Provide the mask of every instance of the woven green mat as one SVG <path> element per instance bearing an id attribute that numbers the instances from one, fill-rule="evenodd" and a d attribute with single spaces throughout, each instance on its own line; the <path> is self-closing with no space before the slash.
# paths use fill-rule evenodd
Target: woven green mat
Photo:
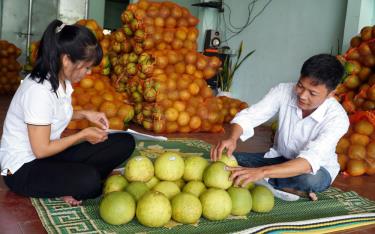
<path id="1" fill-rule="evenodd" d="M 366 224 L 370 224 L 375 223 L 375 217 L 364 219 L 354 219 L 355 214 L 371 213 L 375 212 L 375 202 L 364 198 L 353 192 L 343 192 L 335 188 L 331 188 L 323 193 L 318 194 L 319 200 L 314 202 L 304 199 L 292 202 L 283 201 L 276 199 L 275 207 L 271 212 L 263 214 L 252 212 L 246 217 L 231 217 L 222 221 L 209 221 L 202 217 L 197 225 L 181 225 L 171 222 L 169 227 L 157 228 L 148 228 L 138 223 L 136 219 L 125 225 L 115 226 L 107 224 L 99 218 L 98 209 L 100 198 L 84 201 L 83 206 L 71 207 L 58 199 L 31 199 L 32 203 L 36 209 L 44 227 L 48 233 L 168 233 L 228 233 L 232 232 L 245 231 L 262 225 L 287 222 L 294 222 L 306 220 L 318 220 L 311 223 L 327 223 L 323 227 L 334 228 L 345 225 Z M 153 141 L 143 141 L 137 142 L 137 148 L 133 155 L 143 155 L 154 158 L 166 150 L 174 150 L 182 152 L 185 157 L 193 155 L 201 155 L 208 158 L 210 146 L 205 142 L 197 140 L 185 140 Z M 349 215 L 345 223 L 329 222 L 325 221 L 323 222 L 318 218 L 337 217 L 344 215 Z M 313 226 L 305 224 L 307 230 L 321 228 L 323 225 Z"/>

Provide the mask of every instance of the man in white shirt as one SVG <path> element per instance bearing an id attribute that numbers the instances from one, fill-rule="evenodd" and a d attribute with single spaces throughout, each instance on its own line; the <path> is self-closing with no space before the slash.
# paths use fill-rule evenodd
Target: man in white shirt
<path id="1" fill-rule="evenodd" d="M 240 166 L 228 168 L 232 172 L 231 177 L 235 185 L 245 186 L 249 183 L 267 178 L 269 182 L 274 188 L 299 194 L 309 194 L 310 198 L 316 199 L 315 192 L 320 192 L 328 188 L 339 172 L 339 167 L 335 150 L 337 142 L 348 130 L 349 122 L 346 112 L 334 97 L 334 91 L 344 74 L 343 68 L 339 61 L 333 56 L 325 54 L 319 54 L 310 58 L 303 64 L 300 77 L 297 83 L 286 83 L 280 84 L 270 90 L 268 94 L 259 102 L 252 106 L 239 112 L 231 122 L 232 126 L 229 138 L 222 140 L 211 149 L 211 160 L 218 160 L 225 148 L 228 155 L 234 155 Z M 266 153 L 246 153 L 234 152 L 236 148 L 236 143 L 239 138 L 244 141 L 254 135 L 254 128 L 270 119 L 278 113 L 278 127 L 273 147 Z"/>

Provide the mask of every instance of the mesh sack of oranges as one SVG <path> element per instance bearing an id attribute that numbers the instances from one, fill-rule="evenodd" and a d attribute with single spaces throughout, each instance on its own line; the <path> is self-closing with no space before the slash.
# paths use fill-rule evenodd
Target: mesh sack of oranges
<path id="1" fill-rule="evenodd" d="M 222 62 L 216 57 L 208 57 L 196 52 L 197 45 L 198 31 L 195 27 L 199 21 L 196 17 L 192 16 L 188 10 L 174 3 L 168 2 L 153 2 L 144 0 L 130 6 L 121 14 L 121 19 L 124 24 L 122 28 L 117 30 L 111 34 L 110 60 L 112 65 L 112 72 L 111 77 L 113 86 L 120 92 L 126 92 L 135 106 L 135 122 L 150 130 L 157 132 L 173 132 L 222 131 L 222 125 L 224 117 L 220 117 L 220 101 L 213 98 L 212 91 L 205 80 L 214 77 Z M 197 114 L 197 105 L 204 109 L 201 116 Z M 212 114 L 207 114 L 210 110 Z"/>
<path id="2" fill-rule="evenodd" d="M 367 26 L 362 28 L 360 34 L 351 39 L 349 50 L 342 56 L 338 56 L 344 65 L 346 73 L 342 83 L 337 87 L 336 91 L 337 97 L 345 109 L 349 113 L 354 113 L 355 111 L 368 110 L 375 110 L 375 87 L 373 86 L 375 83 L 375 74 L 373 70 L 375 66 L 375 26 Z"/>
<path id="3" fill-rule="evenodd" d="M 10 94 L 15 92 L 18 87 L 20 83 L 21 78 L 19 74 L 22 68 L 20 64 L 17 60 L 21 53 L 21 50 L 14 45 L 5 40 L 0 40 L 0 94 Z"/>
<path id="4" fill-rule="evenodd" d="M 224 117 L 224 122 L 230 122 L 238 112 L 246 108 L 248 108 L 248 104 L 245 102 L 243 102 L 240 100 L 224 96 L 219 96 L 221 97 L 218 97 L 221 101 L 223 105 L 223 107 L 220 111 L 221 113 Z"/>
<path id="5" fill-rule="evenodd" d="M 112 86 L 108 77 L 97 74 L 93 74 L 87 76 L 78 83 L 74 85 L 74 91 L 72 95 L 72 104 L 74 110 L 91 110 L 104 112 L 109 121 L 109 127 L 112 129 L 122 130 L 127 128 L 130 121 L 134 115 L 134 107 L 127 102 L 128 99 L 125 93 L 118 93 Z M 82 129 L 91 125 L 87 120 L 73 120 L 68 124 L 68 129 Z"/>
<path id="6" fill-rule="evenodd" d="M 342 137 L 338 143 L 336 148 L 336 152 L 338 155 L 338 161 L 340 165 L 340 170 L 346 172 L 352 176 L 359 176 L 364 174 L 373 175 L 375 172 L 375 113 L 372 111 L 358 111 L 350 116 L 350 126 L 348 132 Z"/>

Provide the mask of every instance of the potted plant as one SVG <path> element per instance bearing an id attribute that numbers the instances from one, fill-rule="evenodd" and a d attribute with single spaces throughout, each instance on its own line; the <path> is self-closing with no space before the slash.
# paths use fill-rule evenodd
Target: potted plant
<path id="1" fill-rule="evenodd" d="M 233 65 L 232 61 L 228 55 L 224 61 L 223 66 L 219 72 L 217 76 L 218 94 L 217 96 L 230 96 L 230 91 L 235 73 L 237 70 L 245 60 L 249 58 L 255 51 L 255 50 L 252 51 L 247 54 L 241 59 L 241 57 L 243 50 L 243 41 L 241 41 L 235 63 Z"/>

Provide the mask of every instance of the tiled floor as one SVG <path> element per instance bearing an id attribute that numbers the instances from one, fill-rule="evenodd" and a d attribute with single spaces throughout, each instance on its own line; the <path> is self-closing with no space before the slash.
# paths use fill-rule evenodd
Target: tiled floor
<path id="1" fill-rule="evenodd" d="M 0 181 L 0 234 L 17 234 L 21 233 L 28 234 L 33 234 L 46 233 L 29 199 L 15 194 L 8 189 L 1 178 Z M 371 176 L 351 177 L 340 174 L 334 183 L 335 186 L 345 191 L 353 190 L 361 195 L 375 201 L 375 176 Z M 245 142 L 240 142 L 237 149 L 241 151 L 257 152 L 266 151 L 270 144 L 270 128 L 261 126 L 263 127 L 257 127 L 255 137 Z M 172 134 L 166 136 L 172 138 L 176 137 L 180 138 L 185 137 L 201 139 L 213 144 L 219 139 L 226 135 L 224 134 L 193 133 L 195 134 Z M 0 96 L 0 135 L 1 137 L 3 123 L 7 109 L 9 105 L 11 98 L 7 96 Z M 342 233 L 360 233 L 365 234 L 375 233 L 375 225 L 371 225 L 363 228 L 350 230 Z M 134 130 L 143 131 L 137 128 Z"/>

